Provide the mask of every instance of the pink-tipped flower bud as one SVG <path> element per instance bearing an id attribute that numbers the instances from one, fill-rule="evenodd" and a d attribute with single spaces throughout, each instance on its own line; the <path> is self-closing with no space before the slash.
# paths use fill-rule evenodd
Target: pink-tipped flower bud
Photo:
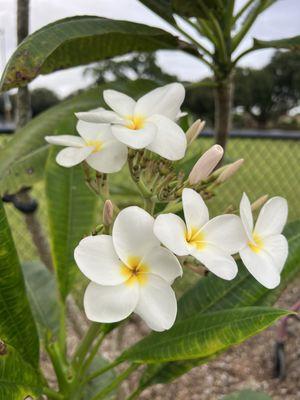
<path id="1" fill-rule="evenodd" d="M 188 179 L 190 184 L 194 185 L 200 182 L 207 179 L 211 173 L 218 164 L 222 158 L 224 152 L 223 148 L 219 145 L 214 145 L 202 155 L 194 166 L 189 175 Z"/>
<path id="2" fill-rule="evenodd" d="M 105 226 L 109 226 L 111 225 L 113 221 L 113 216 L 114 210 L 113 203 L 110 201 L 112 200 L 106 200 L 104 204 L 103 211 L 103 225 Z"/>
<path id="3" fill-rule="evenodd" d="M 229 179 L 229 178 L 235 174 L 244 162 L 244 159 L 239 159 L 233 163 L 229 164 L 225 169 L 219 176 L 217 179 L 217 183 L 222 183 Z"/>
<path id="4" fill-rule="evenodd" d="M 259 209 L 268 199 L 269 196 L 268 195 L 264 195 L 262 196 L 252 203 L 251 206 L 252 211 Z"/>
<path id="5" fill-rule="evenodd" d="M 199 135 L 203 129 L 205 125 L 205 121 L 200 121 L 202 120 L 198 119 L 190 126 L 186 133 L 187 145 L 190 145 Z"/>

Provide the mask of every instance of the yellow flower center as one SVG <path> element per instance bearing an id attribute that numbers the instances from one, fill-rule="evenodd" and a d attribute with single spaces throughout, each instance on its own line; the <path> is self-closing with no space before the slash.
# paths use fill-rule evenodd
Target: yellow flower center
<path id="1" fill-rule="evenodd" d="M 197 248 L 197 250 L 202 250 L 204 249 L 206 245 L 205 240 L 205 236 L 203 232 L 199 231 L 199 229 L 192 227 L 191 229 L 186 232 L 186 241 L 191 245 Z"/>
<path id="2" fill-rule="evenodd" d="M 140 258 L 138 257 L 130 256 L 132 257 L 128 257 L 126 265 L 122 263 L 120 267 L 121 269 L 121 273 L 126 279 L 125 285 L 132 285 L 138 282 L 141 286 L 146 284 L 148 279 L 147 274 L 148 271 L 149 273 L 149 267 L 145 264 L 142 263 Z"/>
<path id="3" fill-rule="evenodd" d="M 253 252 L 258 253 L 263 249 L 264 245 L 262 238 L 257 234 L 255 232 L 253 235 L 253 242 L 248 242 L 248 245 Z"/>
<path id="4" fill-rule="evenodd" d="M 129 129 L 134 130 L 138 130 L 143 128 L 145 124 L 145 120 L 146 118 L 140 115 L 133 115 L 129 116 L 126 116 L 127 123 L 126 126 Z"/>
<path id="5" fill-rule="evenodd" d="M 93 153 L 99 152 L 101 150 L 102 146 L 102 142 L 99 140 L 88 140 L 87 142 L 86 140 L 86 145 L 90 147 L 91 147 L 95 148 L 93 149 Z"/>

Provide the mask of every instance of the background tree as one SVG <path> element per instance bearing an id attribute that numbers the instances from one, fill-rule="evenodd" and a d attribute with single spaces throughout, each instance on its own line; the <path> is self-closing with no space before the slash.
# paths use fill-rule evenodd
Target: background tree
<path id="1" fill-rule="evenodd" d="M 36 88 L 38 89 L 34 89 L 31 93 L 31 105 L 32 115 L 33 117 L 53 106 L 59 102 L 59 99 L 55 92 L 52 91 L 46 88 Z"/>

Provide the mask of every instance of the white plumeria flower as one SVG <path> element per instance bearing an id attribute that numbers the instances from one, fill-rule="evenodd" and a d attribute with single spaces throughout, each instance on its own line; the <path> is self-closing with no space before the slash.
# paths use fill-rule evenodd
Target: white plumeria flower
<path id="1" fill-rule="evenodd" d="M 244 228 L 248 238 L 247 243 L 240 251 L 240 256 L 248 271 L 253 275 L 255 279 L 268 289 L 272 289 L 279 285 L 280 281 L 280 275 L 288 255 L 288 244 L 286 239 L 281 233 L 287 220 L 288 210 L 287 201 L 281 197 L 274 197 L 267 201 L 261 209 L 257 221 L 253 230 L 253 219 L 250 202 L 246 194 L 244 193 L 241 200 L 240 207 L 240 213 Z"/>
<path id="2" fill-rule="evenodd" d="M 170 328 L 175 321 L 177 310 L 177 304 L 175 294 L 171 286 L 175 278 L 182 275 L 182 269 L 178 260 L 169 250 L 163 247 L 153 233 L 154 218 L 140 207 L 132 206 L 121 211 L 114 222 L 112 236 L 106 235 L 90 236 L 83 239 L 76 248 L 74 254 L 77 265 L 85 276 L 92 281 L 87 287 L 84 297 L 84 306 L 87 317 L 93 321 L 107 323 L 116 322 L 124 319 L 134 312 L 141 316 L 150 328 L 157 331 L 162 331 Z"/>
<path id="3" fill-rule="evenodd" d="M 110 173 L 119 171 L 127 161 L 128 150 L 126 146 L 117 140 L 115 138 L 112 134 L 111 129 L 109 124 L 95 124 L 82 121 L 78 121 L 76 128 L 80 136 L 70 135 L 66 135 L 46 136 L 45 139 L 48 143 L 64 146 L 68 146 L 57 154 L 56 160 L 59 165 L 66 167 L 72 167 L 85 161 L 94 169 L 102 173 Z"/>
<path id="4" fill-rule="evenodd" d="M 163 214 L 157 217 L 154 226 L 154 233 L 163 244 L 173 252 L 179 256 L 191 255 L 201 262 L 205 267 L 219 277 L 228 280 L 233 279 L 236 275 L 238 270 L 237 265 L 231 254 L 237 253 L 246 244 L 246 238 L 240 218 L 238 216 L 227 214 L 216 217 L 210 220 L 208 210 L 201 196 L 195 191 L 187 188 L 183 190 L 182 197 L 183 209 L 186 223 L 178 216 L 174 214 Z"/>
<path id="5" fill-rule="evenodd" d="M 108 122 L 112 124 L 112 132 L 117 139 L 131 148 L 138 149 L 146 148 L 169 160 L 178 160 L 184 157 L 187 145 L 186 137 L 182 129 L 174 122 L 180 115 L 180 107 L 184 99 L 185 94 L 185 90 L 182 84 L 176 83 L 172 83 L 160 88 L 155 89 L 140 98 L 137 102 L 127 95 L 114 90 L 104 90 L 103 95 L 106 104 L 114 111 L 109 111 L 102 108 L 95 109 L 88 112 L 80 112 L 75 115 L 80 119 L 89 122 L 99 123 L 104 122 Z"/>

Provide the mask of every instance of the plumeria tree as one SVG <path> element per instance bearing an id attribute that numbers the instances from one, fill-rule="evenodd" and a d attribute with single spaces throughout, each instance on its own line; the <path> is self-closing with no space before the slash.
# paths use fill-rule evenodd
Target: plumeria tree
<path id="1" fill-rule="evenodd" d="M 225 149 L 231 121 L 231 110 L 233 102 L 233 77 L 236 66 L 243 57 L 257 50 L 268 48 L 295 49 L 299 47 L 300 36 L 268 41 L 253 39 L 253 44 L 244 50 L 239 49 L 241 44 L 260 15 L 279 0 L 245 0 L 239 9 L 236 0 L 138 0 L 165 21 L 176 35 L 160 29 L 137 23 L 107 19 L 93 16 L 72 17 L 57 21 L 44 27 L 26 39 L 12 57 L 2 78 L 1 86 L 5 90 L 28 83 L 40 74 L 46 74 L 61 69 L 89 63 L 132 52 L 152 52 L 159 49 L 180 50 L 192 56 L 209 67 L 214 77 L 213 81 L 195 83 L 201 91 L 201 85 L 211 85 L 215 92 L 215 141 Z"/>
<path id="2" fill-rule="evenodd" d="M 180 125 L 181 107 L 186 92 L 180 82 L 149 90 L 147 80 L 140 84 L 140 96 L 131 97 L 130 82 L 123 91 L 107 87 L 94 89 L 41 114 L 26 125 L 8 143 L 1 154 L 4 171 L 1 181 L 1 190 L 5 197 L 15 201 L 11 193 L 28 182 L 33 183 L 44 177 L 51 248 L 50 256 L 54 271 L 37 262 L 20 264 L 2 203 L 0 207 L 0 393 L 2 398 L 23 399 L 29 396 L 36 398 L 43 395 L 55 400 L 96 400 L 108 398 L 135 371 L 139 378 L 136 387 L 126 400 L 136 399 L 145 388 L 156 383 L 167 383 L 196 366 L 200 365 L 269 326 L 281 317 L 288 317 L 292 312 L 271 307 L 280 293 L 299 271 L 299 235 L 292 236 L 290 227 L 282 234 L 288 213 L 287 201 L 281 197 L 261 197 L 251 204 L 246 194 L 220 216 L 209 217 L 208 203 L 215 194 L 215 189 L 226 182 L 243 164 L 243 159 L 216 169 L 223 155 L 222 146 L 215 145 L 205 152 L 191 168 L 186 165 L 186 155 L 205 124 L 198 119 L 185 133 Z M 106 360 L 102 353 L 102 341 L 114 330 L 124 329 L 134 312 L 149 327 L 146 336 L 128 348 L 122 348 L 114 360 Z M 29 164 L 26 155 L 16 160 L 11 147 L 33 152 L 29 135 L 34 138 L 40 164 L 45 156 L 44 175 Z M 75 328 L 82 313 L 90 321 L 75 346 L 69 343 L 69 323 Z M 176 283 L 191 269 L 194 281 L 179 299 Z M 42 352 L 51 364 L 54 376 L 47 380 L 40 358 Z M 260 209 L 255 226 L 251 215 Z M 18 174 L 24 168 L 31 168 L 30 174 Z M 134 196 L 130 196 L 131 185 L 135 186 Z M 288 239 L 291 254 L 288 258 Z M 36 154 L 31 157 L 37 162 Z"/>

